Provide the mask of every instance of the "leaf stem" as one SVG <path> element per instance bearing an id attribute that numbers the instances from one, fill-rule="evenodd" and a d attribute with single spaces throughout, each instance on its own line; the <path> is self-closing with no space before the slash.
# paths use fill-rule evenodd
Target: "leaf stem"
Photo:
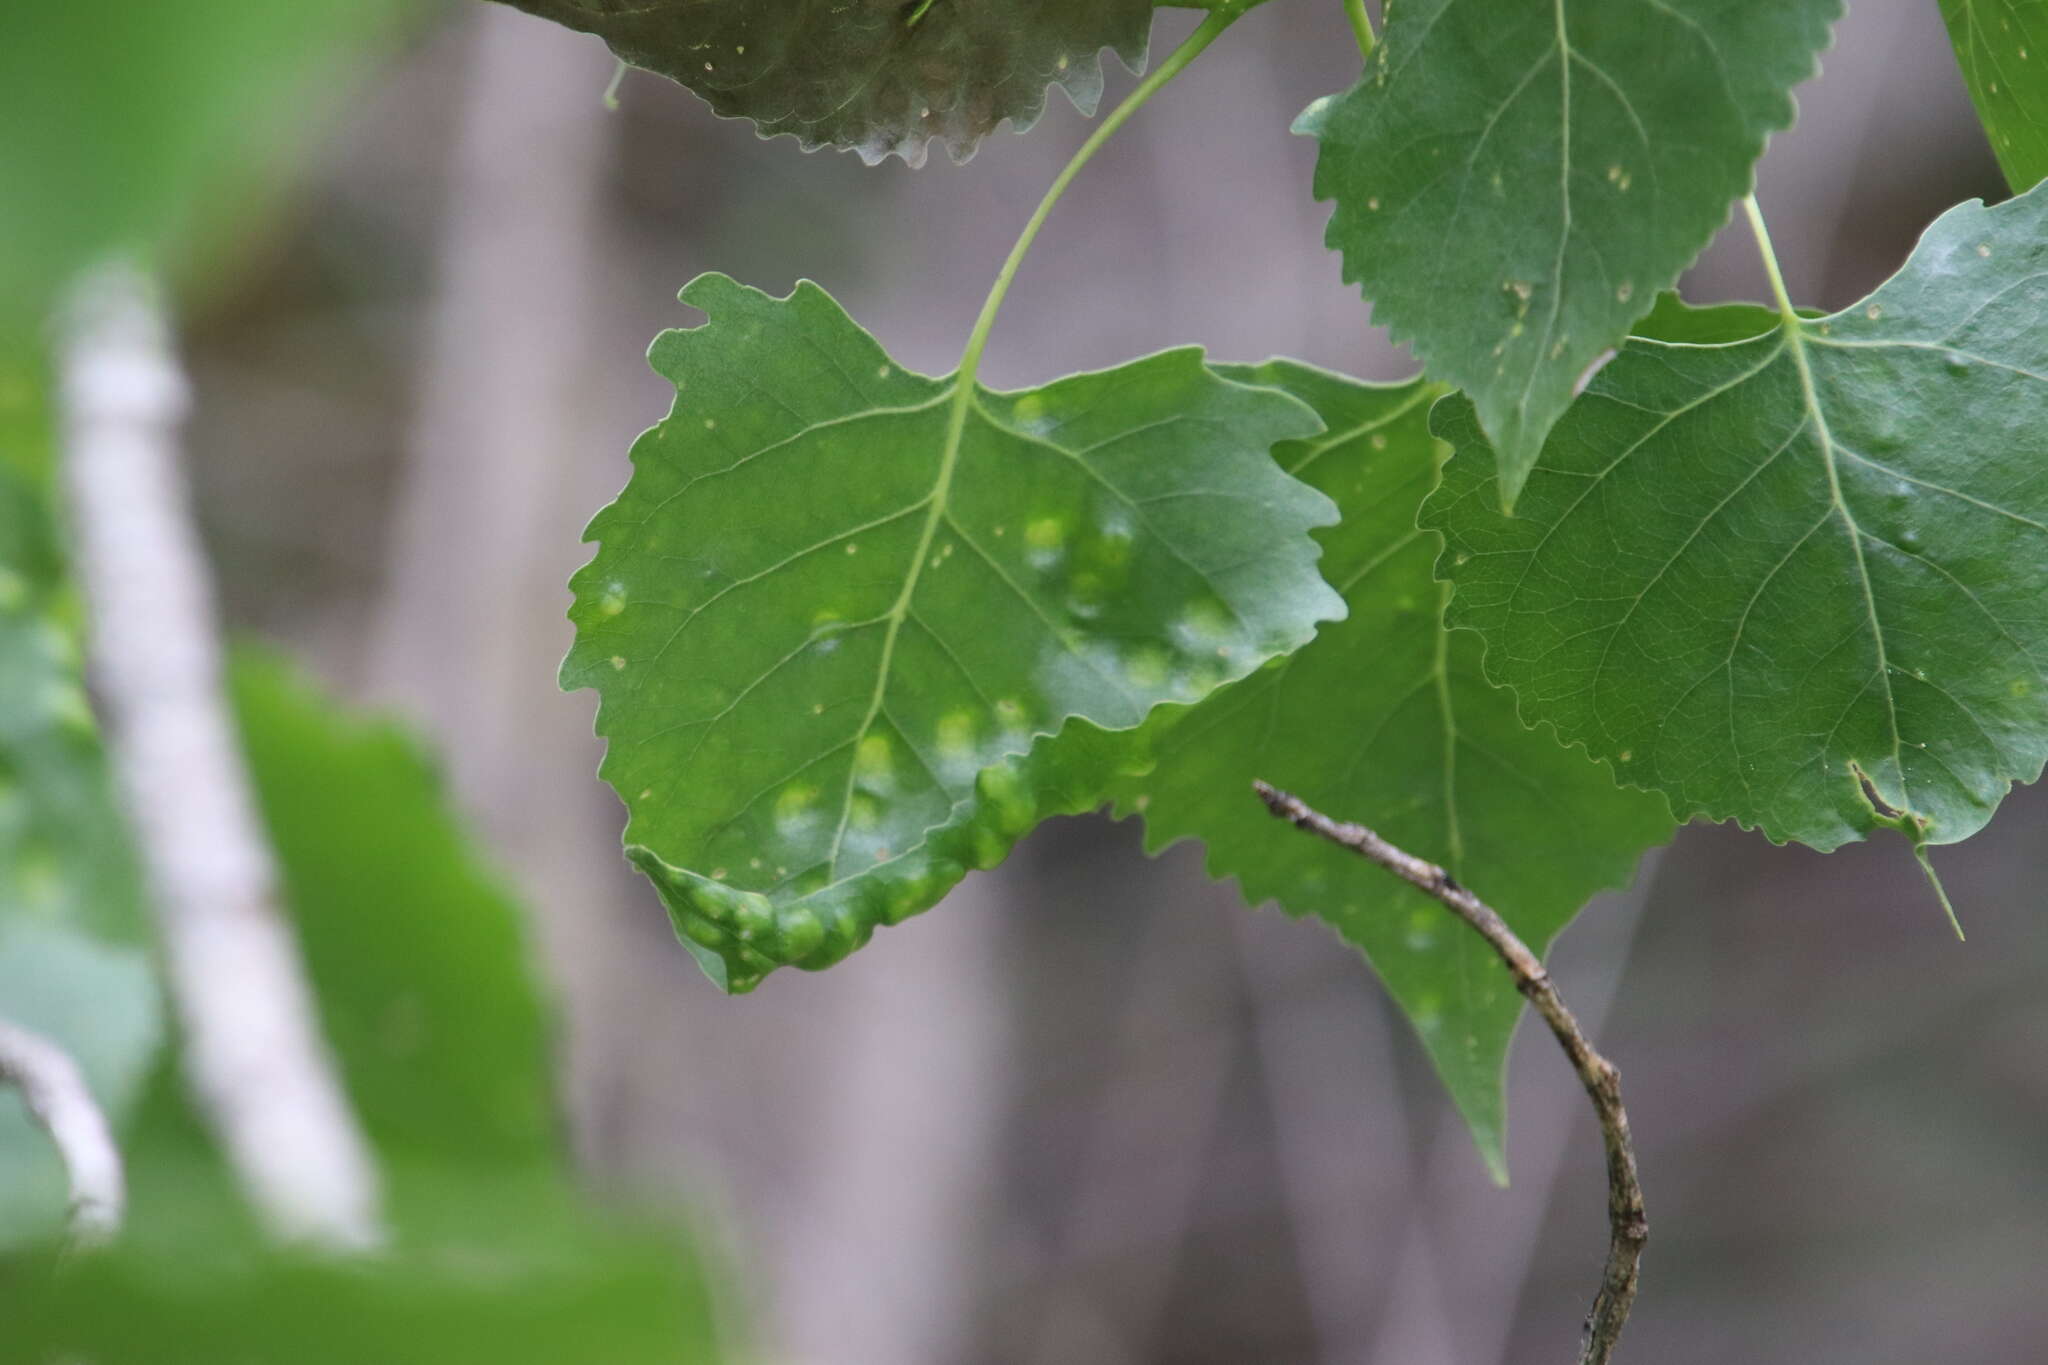
<path id="1" fill-rule="evenodd" d="M 1787 326 L 1796 326 L 1799 321 L 1798 313 L 1791 301 L 1769 233 L 1755 194 L 1745 195 L 1742 203 L 1759 251 L 1779 313 Z"/>
<path id="2" fill-rule="evenodd" d="M 1556 989 L 1544 965 L 1495 911 L 1440 867 L 1392 845 L 1370 828 L 1331 820 L 1296 797 L 1256 781 L 1253 788 L 1274 816 L 1367 859 L 1433 898 L 1480 934 L 1506 965 L 1517 988 L 1549 1026 L 1573 1066 L 1592 1103 L 1603 1134 L 1607 1165 L 1610 1244 L 1601 1287 L 1586 1321 L 1579 1365 L 1608 1365 L 1637 1293 L 1640 1259 L 1648 1237 L 1648 1226 L 1628 1118 L 1622 1103 L 1617 1069 L 1593 1048 Z"/>
<path id="3" fill-rule="evenodd" d="M 1254 5 L 1239 0 L 1212 11 L 1189 37 L 1154 70 L 1101 122 L 1054 180 L 1024 228 L 1002 266 L 970 334 L 957 374 L 961 398 L 956 400 L 957 416 L 962 422 L 972 398 L 974 383 L 990 332 L 1022 262 L 1051 213 L 1080 171 L 1130 118 Z"/>
<path id="4" fill-rule="evenodd" d="M 1364 0 L 1345 0 L 1347 13 L 1354 31 L 1362 57 L 1369 59 L 1374 51 L 1377 41 Z"/>

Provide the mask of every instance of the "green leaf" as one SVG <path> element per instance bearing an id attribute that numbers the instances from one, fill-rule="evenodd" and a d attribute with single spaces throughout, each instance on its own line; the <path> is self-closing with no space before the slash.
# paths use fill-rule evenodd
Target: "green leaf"
<path id="1" fill-rule="evenodd" d="M 314 96 L 353 52 L 388 25 L 405 0 L 296 0 L 278 5 L 235 0 L 103 0 L 96 4 L 10 3 L 0 13 L 0 221 L 0 326 L 39 319 L 54 293 L 80 268 L 116 250 L 193 252 L 203 238 L 247 233 L 251 188 L 278 163 L 324 102 Z"/>
<path id="2" fill-rule="evenodd" d="M 1076 716 L 1114 730 L 1137 726 L 1162 701 L 1192 701 L 1302 643 L 1342 605 L 1317 575 L 1310 529 L 1334 517 L 1327 498 L 1287 478 L 1269 459 L 1272 443 L 1317 431 L 1315 414 L 1289 396 L 1219 380 L 1189 348 L 1010 395 L 904 372 L 819 289 L 805 283 L 782 301 L 708 275 L 682 293 L 710 322 L 657 339 L 652 362 L 678 388 L 674 412 L 635 445 L 632 482 L 589 528 L 601 548 L 572 582 L 577 640 L 563 668 L 563 684 L 602 693 L 598 730 L 611 742 L 602 772 L 627 803 L 629 852 L 661 889 L 683 938 L 716 981 L 744 991 L 775 965 L 826 966 L 859 945 L 873 929 L 928 907 L 970 867 L 992 864 L 1036 818 L 1040 798 L 1001 764 Z M 993 768 L 997 788 L 976 793 L 977 776 Z M 953 832 L 943 847 L 924 838 L 940 826 Z M 978 801 L 995 821 L 974 830 Z"/>
<path id="3" fill-rule="evenodd" d="M 563 1157 L 549 1065 L 547 1015 L 527 957 L 519 911 L 468 845 L 420 751 L 399 729 L 342 713 L 276 658 L 242 649 L 231 665 L 233 698 L 325 1033 L 384 1170 L 392 1224 L 391 1246 L 375 1257 L 340 1262 L 266 1244 L 187 1109 L 175 1068 L 164 1067 L 128 1146 L 133 1197 L 129 1225 L 113 1250 L 57 1267 L 48 1257 L 15 1260 L 0 1277 L 5 1360 L 91 1359 L 106 1365 L 154 1365 L 167 1356 L 273 1365 L 349 1365 L 394 1360 L 705 1365 L 732 1357 L 718 1347 L 707 1275 L 674 1235 L 613 1217 L 581 1200 Z"/>
<path id="4" fill-rule="evenodd" d="M 1958 841 L 1983 826 L 2012 781 L 2034 779 L 2048 746 L 2048 426 L 2048 197 L 2037 192 L 1989 210 L 1972 201 L 1931 226 L 1904 268 L 1866 300 L 1828 318 L 1787 322 L 1752 340 L 1709 346 L 1630 341 L 1553 433 L 1514 520 L 1495 511 L 1492 461 L 1469 404 L 1446 402 L 1435 429 L 1459 449 L 1424 517 L 1450 539 L 1440 570 L 1457 584 L 1449 619 L 1486 636 L 1488 676 L 1519 691 L 1523 712 L 1616 764 L 1625 781 L 1666 791 L 1679 814 L 1737 820 L 1826 851 L 1888 824 L 1929 843 Z"/>
<path id="5" fill-rule="evenodd" d="M 1467 391 L 1501 457 L 1500 497 L 1508 507 L 1583 374 L 1699 253 L 1747 188 L 1767 135 L 1792 123 L 1791 88 L 1812 74 L 1841 1 L 1559 0 L 1405 0 L 1394 7 L 1366 77 L 1348 93 L 1313 105 L 1299 125 L 1322 142 L 1314 193 L 1336 205 L 1326 238 L 1395 340 L 1409 342 L 1432 376 Z"/>
<path id="6" fill-rule="evenodd" d="M 1271 819 L 1251 795 L 1250 781 L 1263 777 L 1339 817 L 1367 823 L 1410 852 L 1438 862 L 1493 903 L 1539 953 L 1593 893 L 1627 882 L 1643 849 L 1668 839 L 1674 825 L 1662 798 L 1617 788 L 1609 771 L 1518 720 L 1513 695 L 1484 681 L 1477 637 L 1440 626 L 1441 587 L 1430 576 L 1439 538 L 1414 525 L 1423 497 L 1436 481 L 1440 447 L 1427 433 L 1427 405 L 1442 389 L 1431 384 L 1367 385 L 1284 360 L 1226 372 L 1234 379 L 1275 385 L 1314 406 L 1331 434 L 1284 445 L 1275 453 L 1284 468 L 1336 499 L 1345 519 L 1322 534 L 1325 573 L 1342 588 L 1350 613 L 1292 656 L 1139 731 L 1151 748 L 1149 770 L 1113 784 L 1120 811 L 1142 810 L 1153 849 L 1190 837 L 1204 841 L 1212 874 L 1238 879 L 1248 898 L 1324 919 L 1367 956 L 1417 1030 L 1493 1171 L 1505 1181 L 1503 1068 L 1523 1002 L 1492 950 L 1438 904 L 1363 860 Z"/>
<path id="7" fill-rule="evenodd" d="M 43 374 L 23 350 L 0 348 L 0 1015 L 54 1039 L 77 1060 L 98 1100 L 117 1120 L 135 1100 L 160 1041 L 161 1015 L 139 885 L 83 686 L 77 641 L 51 502 Z M 65 1173 L 47 1137 L 31 1123 L 13 1091 L 0 1091 L 0 1247 L 60 1228 L 67 1203 Z"/>
<path id="8" fill-rule="evenodd" d="M 1049 83 L 1058 83 L 1085 114 L 1093 114 L 1104 87 L 1099 52 L 1110 47 L 1135 71 L 1143 66 L 1153 0 L 933 0 L 928 4 L 804 0 L 506 0 L 526 11 L 603 38 L 623 60 L 674 79 L 703 97 L 720 116 L 752 120 L 764 136 L 793 134 L 807 150 L 827 146 L 853 149 L 872 165 L 893 154 L 920 166 L 931 140 L 943 141 L 955 160 L 964 160 L 1007 118 L 1022 132 L 1042 114 Z"/>
<path id="9" fill-rule="evenodd" d="M 534 983 L 520 910 L 452 815 L 441 782 L 409 734 L 387 721 L 355 718 L 333 706 L 280 659 L 244 647 L 233 656 L 230 681 L 244 746 L 320 1012 L 323 1034 L 343 1065 L 343 1080 L 386 1162 L 468 1165 L 554 1163 L 558 1150 L 556 1098 L 548 1081 L 550 1022 Z"/>
<path id="10" fill-rule="evenodd" d="M 2041 0 L 1941 0 L 1941 11 L 1972 98 L 2004 175 L 2015 192 L 2026 192 L 2048 175 L 2048 65 L 2048 5 Z"/>
<path id="11" fill-rule="evenodd" d="M 1771 332 L 1780 325 L 1781 316 L 1774 308 L 1752 303 L 1727 303 L 1704 306 L 1689 305 L 1676 291 L 1662 291 L 1649 313 L 1632 325 L 1630 335 L 1644 340 L 1707 344 L 1743 341 Z M 1821 317 L 1822 313 L 1814 312 L 1803 316 Z"/>
<path id="12" fill-rule="evenodd" d="M 713 1344 L 708 1303 L 685 1258 L 653 1232 L 612 1227 L 571 1210 L 547 1211 L 515 1197 L 501 1215 L 463 1240 L 413 1241 L 378 1256 L 339 1261 L 248 1244 L 190 1243 L 180 1248 L 158 1237 L 66 1263 L 49 1256 L 11 1267 L 0 1281 L 0 1306 L 9 1328 L 0 1358 L 18 1364 L 77 1359 L 104 1365 L 158 1365 L 167 1360 L 221 1360 L 246 1365 L 361 1365 L 375 1361 L 491 1362 L 495 1365 L 557 1365 L 566 1361 L 601 1361 L 609 1365 L 717 1365 L 728 1358 Z"/>

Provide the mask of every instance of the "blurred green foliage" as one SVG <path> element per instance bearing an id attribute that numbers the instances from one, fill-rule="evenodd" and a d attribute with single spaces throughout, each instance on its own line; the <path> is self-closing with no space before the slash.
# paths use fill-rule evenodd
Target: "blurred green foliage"
<path id="1" fill-rule="evenodd" d="M 62 1267 L 46 1254 L 0 1268 L 0 1362 L 86 1357 L 104 1365 L 177 1360 L 300 1363 L 592 1361 L 689 1365 L 720 1359 L 708 1276 L 674 1236 L 603 1212 L 579 1194 L 566 1170 L 548 1061 L 548 1015 L 531 973 L 517 907 L 468 845 L 425 758 L 396 726 L 346 717 L 273 656 L 239 653 L 231 682 L 247 751 L 330 1044 L 384 1169 L 391 1227 L 389 1251 L 362 1260 L 328 1260 L 267 1247 L 185 1104 L 174 1066 L 163 1067 L 128 1141 L 132 1199 L 129 1227 L 114 1250 Z"/>
<path id="2" fill-rule="evenodd" d="M 409 0 L 293 0 L 289 3 L 253 3 L 249 0 L 117 0 L 96 4 L 23 1 L 0 6 L 0 328 L 39 318 L 75 269 L 109 252 L 127 250 L 189 256 L 213 230 L 245 224 L 255 203 L 251 194 L 305 130 L 354 52 L 389 26 Z"/>
<path id="3" fill-rule="evenodd" d="M 52 494 L 47 383 L 33 348 L 0 345 L 0 1015 L 54 1039 L 78 1061 L 101 1104 L 116 1116 L 129 1108 L 146 1077 L 160 1039 L 161 1013 L 138 883 L 81 679 L 76 606 L 66 580 Z M 65 1178 L 57 1156 L 11 1090 L 0 1090 L 0 1250 L 51 1231 L 63 1218 Z"/>

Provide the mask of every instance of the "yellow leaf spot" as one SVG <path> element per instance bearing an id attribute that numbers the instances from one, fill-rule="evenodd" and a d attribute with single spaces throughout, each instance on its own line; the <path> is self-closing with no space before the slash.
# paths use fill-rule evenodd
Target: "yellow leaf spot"
<path id="1" fill-rule="evenodd" d="M 976 728 L 975 718 L 972 713 L 965 710 L 958 710 L 945 714 L 939 721 L 936 732 L 936 744 L 941 755 L 951 758 L 966 758 L 973 754 Z"/>
<path id="2" fill-rule="evenodd" d="M 1058 550 L 1066 540 L 1066 527 L 1059 519 L 1051 517 L 1036 518 L 1028 524 L 1025 535 L 1027 545 L 1033 550 L 1046 551 Z"/>
<path id="3" fill-rule="evenodd" d="M 865 782 L 884 782 L 892 775 L 894 766 L 893 746 L 885 735 L 871 734 L 862 739 L 857 746 L 854 766 L 856 775 Z"/>

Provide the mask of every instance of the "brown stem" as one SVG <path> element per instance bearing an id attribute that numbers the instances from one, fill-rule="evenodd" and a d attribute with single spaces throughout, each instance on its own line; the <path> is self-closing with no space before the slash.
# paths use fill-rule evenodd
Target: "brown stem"
<path id="1" fill-rule="evenodd" d="M 1606 1151 L 1610 1244 L 1601 1287 L 1585 1324 L 1579 1365 L 1608 1365 L 1637 1293 L 1641 1254 L 1648 1237 L 1648 1226 L 1627 1115 L 1621 1099 L 1618 1070 L 1593 1048 L 1557 992 L 1544 965 L 1492 908 L 1459 884 L 1442 868 L 1405 852 L 1364 826 L 1331 820 L 1292 795 L 1256 781 L 1253 788 L 1274 815 L 1365 858 L 1431 896 L 1478 932 L 1504 961 L 1518 989 L 1547 1023 L 1585 1086 L 1601 1128 Z"/>

